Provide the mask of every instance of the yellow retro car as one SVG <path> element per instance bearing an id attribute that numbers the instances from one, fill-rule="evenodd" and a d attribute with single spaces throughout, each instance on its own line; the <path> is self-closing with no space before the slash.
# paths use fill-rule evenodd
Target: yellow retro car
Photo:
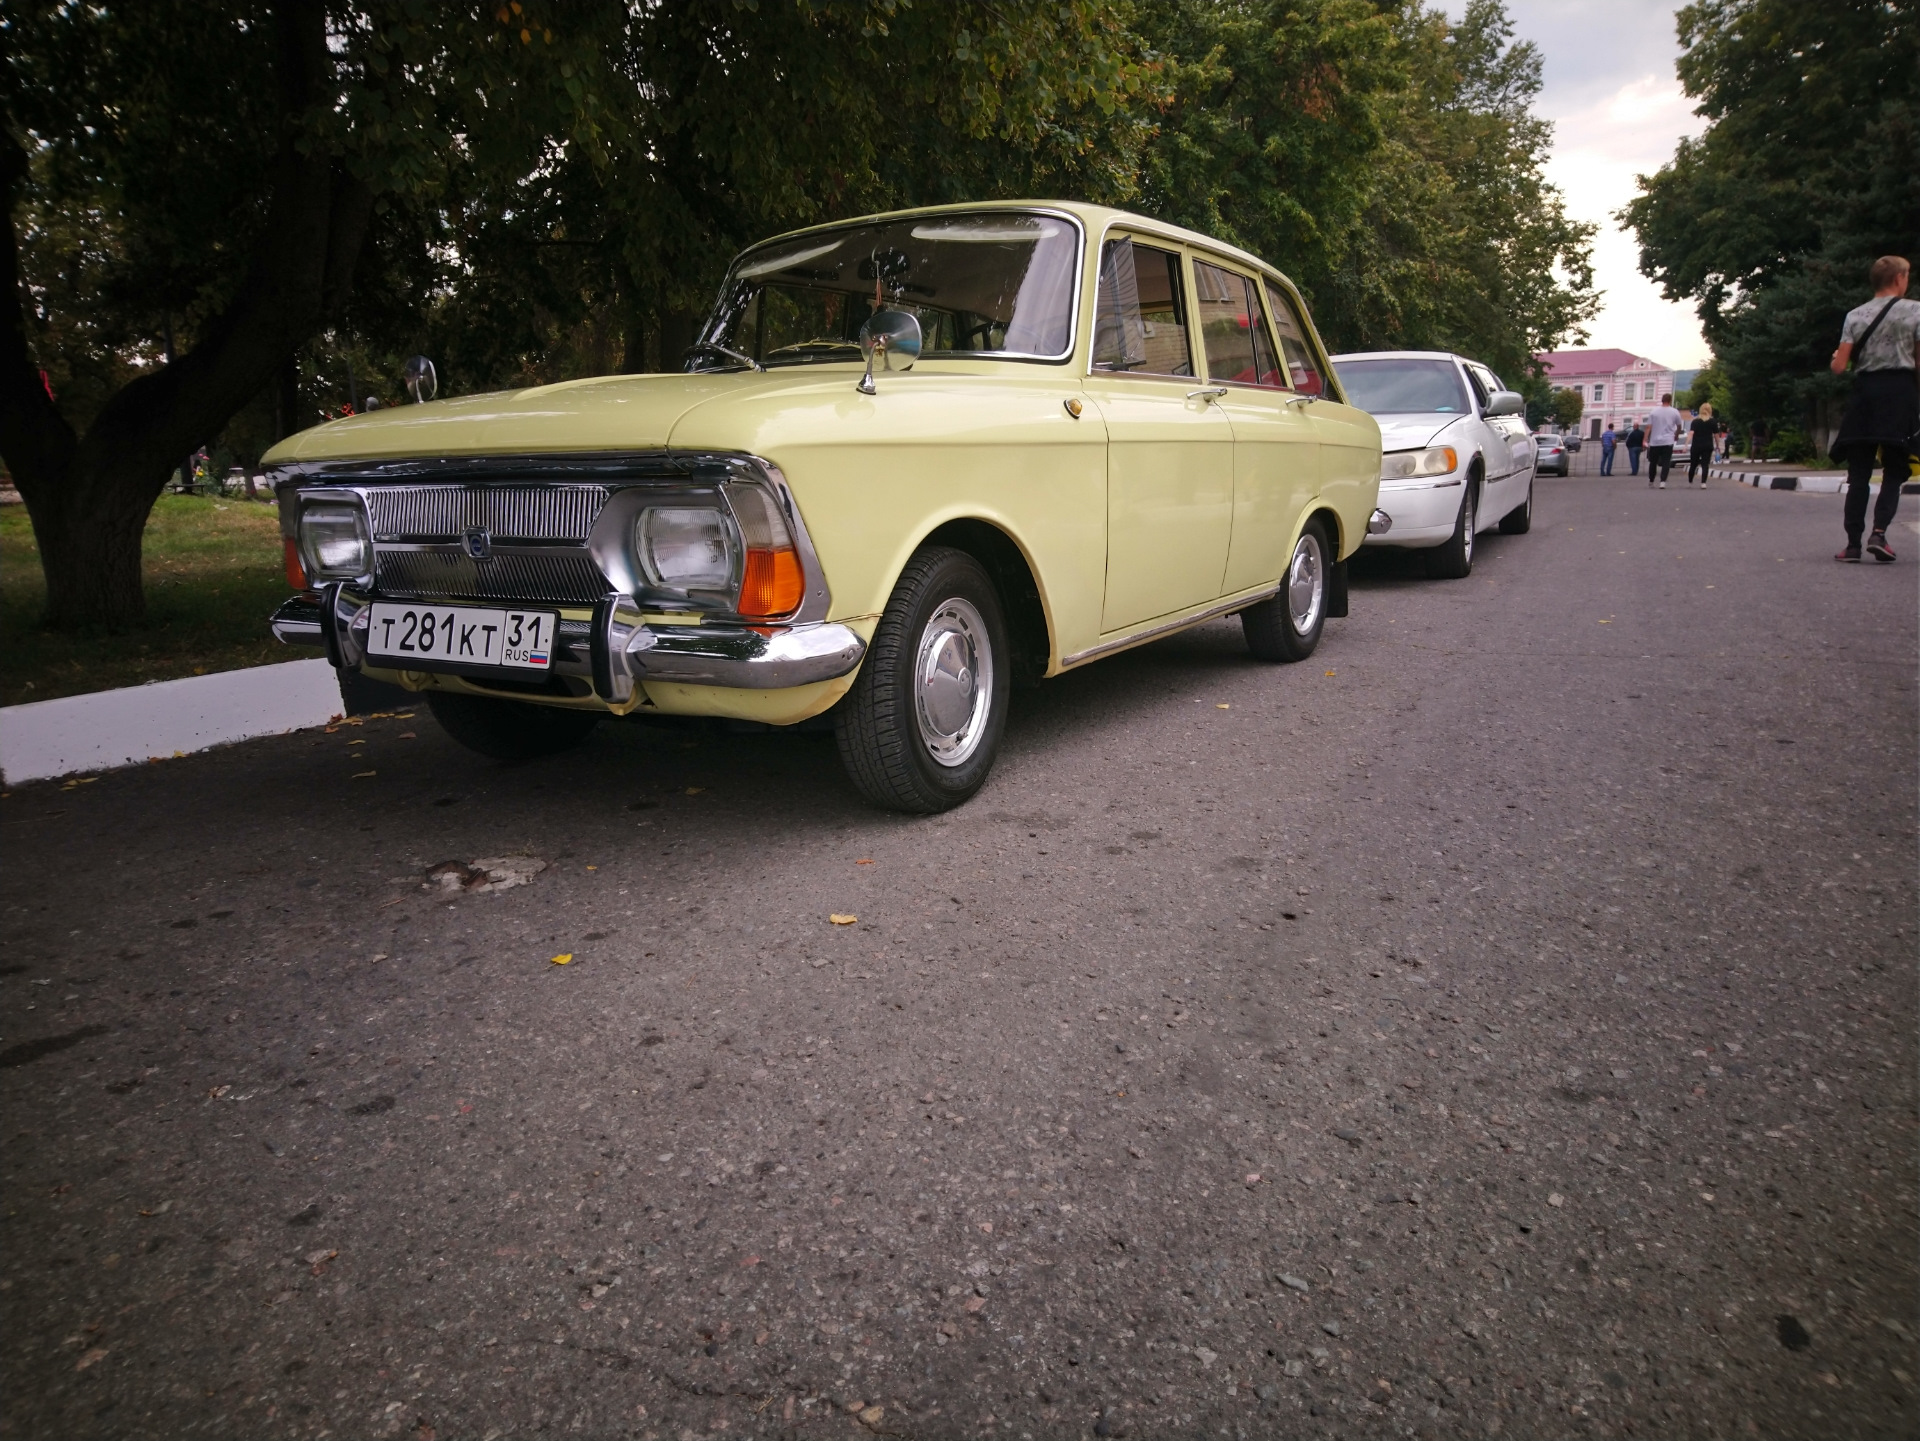
<path id="1" fill-rule="evenodd" d="M 1376 506 L 1381 438 L 1373 417 L 1347 404 L 1297 291 L 1279 271 L 1237 248 L 1135 215 L 1076 203 L 1013 202 L 928 208 L 813 228 L 756 245 L 736 259 L 683 373 L 618 375 L 381 410 L 301 432 L 269 452 L 295 595 L 273 618 L 282 641 L 323 647 L 334 666 L 418 692 L 450 735 L 488 757 L 525 758 L 572 746 L 607 715 L 717 715 L 788 726 L 829 711 L 852 782 L 877 805 L 929 813 L 959 804 L 984 784 L 1002 737 L 1010 685 L 1051 676 L 1210 618 L 1238 612 L 1251 653 L 1273 662 L 1305 659 L 1346 603 L 1344 560 L 1359 547 Z"/>

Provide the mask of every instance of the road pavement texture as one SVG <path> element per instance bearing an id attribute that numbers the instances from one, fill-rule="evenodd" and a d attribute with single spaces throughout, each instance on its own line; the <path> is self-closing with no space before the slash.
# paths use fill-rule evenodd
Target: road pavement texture
<path id="1" fill-rule="evenodd" d="M 1543 480 L 1533 534 L 1487 538 L 1470 580 L 1429 582 L 1404 562 L 1371 561 L 1310 664 L 1260 666 L 1222 622 L 1052 682 L 1020 700 L 990 786 L 957 813 L 923 820 L 865 810 L 842 780 L 830 736 L 609 724 L 572 756 L 506 769 L 458 751 L 421 711 L 10 795 L 4 822 L 6 1223 L 0 1269 L 8 1437 L 986 1436 L 1893 1437 L 1916 1432 L 1915 564 L 1836 566 L 1837 497 Z"/>

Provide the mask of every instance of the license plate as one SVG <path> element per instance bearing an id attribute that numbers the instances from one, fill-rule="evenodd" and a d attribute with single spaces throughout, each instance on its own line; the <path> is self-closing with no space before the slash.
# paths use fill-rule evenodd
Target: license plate
<path id="1" fill-rule="evenodd" d="M 451 606 L 415 605 L 376 602 L 372 604 L 365 650 L 370 657 L 402 661 L 422 659 L 454 664 L 540 671 L 549 670 L 559 617 L 550 612 Z"/>

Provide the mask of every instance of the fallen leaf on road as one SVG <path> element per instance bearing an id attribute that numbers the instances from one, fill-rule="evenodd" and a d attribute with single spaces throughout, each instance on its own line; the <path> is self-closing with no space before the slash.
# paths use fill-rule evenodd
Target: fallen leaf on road
<path id="1" fill-rule="evenodd" d="M 96 1347 L 83 1354 L 78 1360 L 75 1367 L 75 1371 L 83 1371 L 106 1357 L 109 1348 Z"/>
<path id="2" fill-rule="evenodd" d="M 859 918 L 856 914 L 834 913 L 829 916 L 830 923 L 837 926 L 844 926 L 856 924 Z"/>
<path id="3" fill-rule="evenodd" d="M 1230 709 L 1230 704 L 1226 703 L 1217 703 L 1216 708 L 1224 710 Z"/>
<path id="4" fill-rule="evenodd" d="M 698 786 L 694 786 L 685 788 L 685 794 L 691 796 L 701 794 L 707 788 Z"/>
<path id="5" fill-rule="evenodd" d="M 555 965 L 567 965 L 572 961 L 573 957 L 572 953 L 562 953 L 551 957 L 551 963 Z"/>
<path id="6" fill-rule="evenodd" d="M 874 860 L 870 858 L 862 858 L 855 861 L 855 865 L 871 865 L 876 864 Z"/>
<path id="7" fill-rule="evenodd" d="M 397 738 L 402 739 L 414 739 L 418 737 L 415 732 L 409 731 L 398 734 Z"/>
<path id="8" fill-rule="evenodd" d="M 369 770 L 371 771 L 356 773 L 351 777 L 356 779 L 363 778 L 370 778 L 376 776 L 378 772 Z"/>

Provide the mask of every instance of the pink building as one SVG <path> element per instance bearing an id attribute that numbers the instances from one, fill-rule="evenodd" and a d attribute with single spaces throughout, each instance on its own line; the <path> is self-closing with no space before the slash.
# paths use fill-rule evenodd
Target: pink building
<path id="1" fill-rule="evenodd" d="M 1674 392 L 1674 371 L 1654 361 L 1620 349 L 1560 350 L 1536 356 L 1545 365 L 1549 384 L 1556 389 L 1576 389 L 1581 395 L 1586 409 L 1578 429 L 1590 438 L 1597 438 L 1608 424 L 1623 434 L 1636 420 L 1643 424 L 1652 408 L 1659 404 L 1660 396 Z"/>

